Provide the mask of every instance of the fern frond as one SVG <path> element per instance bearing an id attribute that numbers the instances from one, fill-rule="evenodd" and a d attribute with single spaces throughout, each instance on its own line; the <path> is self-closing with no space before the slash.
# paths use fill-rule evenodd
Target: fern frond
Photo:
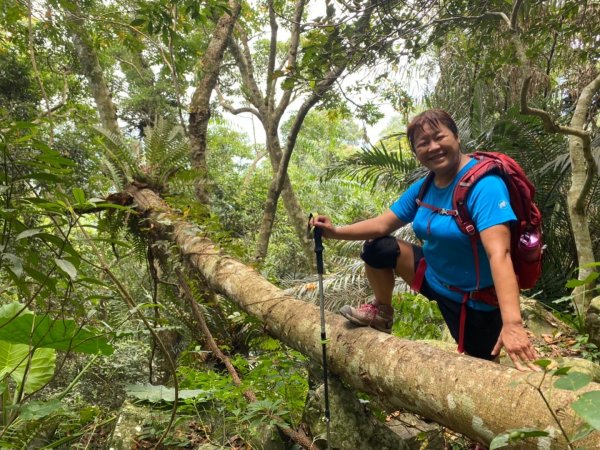
<path id="1" fill-rule="evenodd" d="M 108 158 L 104 157 L 101 162 L 101 166 L 104 170 L 106 176 L 112 180 L 114 186 L 117 191 L 122 191 L 127 184 L 128 184 L 128 180 L 126 175 L 123 171 L 118 169 Z"/>
<path id="2" fill-rule="evenodd" d="M 189 145 L 180 127 L 172 124 L 163 119 L 159 119 L 153 128 L 147 130 L 146 137 L 144 141 L 144 157 L 147 167 L 147 172 L 146 177 L 151 185 L 161 191 L 165 190 L 168 182 L 179 171 L 189 167 Z"/>
<path id="3" fill-rule="evenodd" d="M 101 127 L 93 127 L 93 129 L 101 139 L 102 149 L 105 157 L 112 163 L 114 168 L 122 174 L 118 177 L 126 180 L 126 184 L 136 179 L 139 172 L 138 162 L 136 156 L 136 152 L 131 145 L 124 141 L 122 137 L 108 130 Z"/>

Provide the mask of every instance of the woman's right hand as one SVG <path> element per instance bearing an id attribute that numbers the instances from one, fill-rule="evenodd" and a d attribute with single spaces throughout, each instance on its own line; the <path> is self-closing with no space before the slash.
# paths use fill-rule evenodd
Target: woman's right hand
<path id="1" fill-rule="evenodd" d="M 322 215 L 314 215 L 311 220 L 311 225 L 318 228 L 322 230 L 322 236 L 326 238 L 335 238 L 336 232 L 336 228 L 329 217 Z"/>

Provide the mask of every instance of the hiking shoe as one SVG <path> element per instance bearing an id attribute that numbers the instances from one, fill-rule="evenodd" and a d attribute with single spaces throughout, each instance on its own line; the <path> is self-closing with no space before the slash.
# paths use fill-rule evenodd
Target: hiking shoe
<path id="1" fill-rule="evenodd" d="M 370 302 L 362 305 L 357 308 L 347 305 L 342 306 L 340 313 L 352 323 L 358 326 L 368 326 L 386 333 L 391 333 L 391 331 L 393 320 L 393 310 L 392 306 L 380 305 L 374 302 Z"/>

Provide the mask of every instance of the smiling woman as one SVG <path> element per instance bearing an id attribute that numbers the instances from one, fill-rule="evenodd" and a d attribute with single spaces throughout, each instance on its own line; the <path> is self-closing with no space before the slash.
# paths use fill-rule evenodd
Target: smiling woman
<path id="1" fill-rule="evenodd" d="M 450 115 L 443 110 L 430 110 L 421 114 L 410 123 L 407 132 L 411 147 L 418 161 L 424 166 L 436 174 L 435 185 L 441 188 L 449 185 L 459 171 L 469 162 L 470 158 L 460 152 L 460 142 L 457 127 Z"/>
<path id="2" fill-rule="evenodd" d="M 456 123 L 444 110 L 428 110 L 415 117 L 408 126 L 407 133 L 417 160 L 433 173 L 433 181 L 423 195 L 421 191 L 425 177 L 412 184 L 388 210 L 377 217 L 342 227 L 335 227 L 329 218 L 320 215 L 313 220 L 315 226 L 322 228 L 324 237 L 345 240 L 366 240 L 361 255 L 366 264 L 365 270 L 375 297 L 373 301 L 357 308 L 346 305 L 339 312 L 355 325 L 372 327 L 390 333 L 393 320 L 392 295 L 396 275 L 400 277 L 416 291 L 437 302 L 448 326 L 458 345 L 458 350 L 478 358 L 495 360 L 503 345 L 518 370 L 525 370 L 525 366 L 537 370 L 531 362 L 538 357 L 522 325 L 519 301 L 519 288 L 510 255 L 510 224 L 516 217 L 511 207 L 507 186 L 497 174 L 486 175 L 473 186 L 466 200 L 466 207 L 473 219 L 478 237 L 474 242 L 456 224 L 452 201 L 454 189 L 461 177 L 480 161 L 461 153 Z M 412 222 L 416 236 L 424 243 L 422 247 L 394 238 L 388 234 Z"/>

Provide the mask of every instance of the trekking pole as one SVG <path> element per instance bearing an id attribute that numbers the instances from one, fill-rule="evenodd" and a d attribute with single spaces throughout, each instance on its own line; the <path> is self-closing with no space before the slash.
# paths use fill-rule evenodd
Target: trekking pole
<path id="1" fill-rule="evenodd" d="M 321 341 L 322 347 L 322 357 L 324 386 L 325 408 L 324 412 L 326 425 L 326 432 L 327 448 L 330 448 L 330 412 L 329 403 L 328 380 L 328 375 L 326 349 L 326 344 L 327 340 L 326 336 L 323 280 L 324 269 L 323 260 L 322 230 L 320 228 L 314 227 L 313 234 L 317 266 L 319 292 L 320 310 Z M 314 216 L 311 214 L 309 218 L 309 227 L 310 225 L 310 219 Z"/>

